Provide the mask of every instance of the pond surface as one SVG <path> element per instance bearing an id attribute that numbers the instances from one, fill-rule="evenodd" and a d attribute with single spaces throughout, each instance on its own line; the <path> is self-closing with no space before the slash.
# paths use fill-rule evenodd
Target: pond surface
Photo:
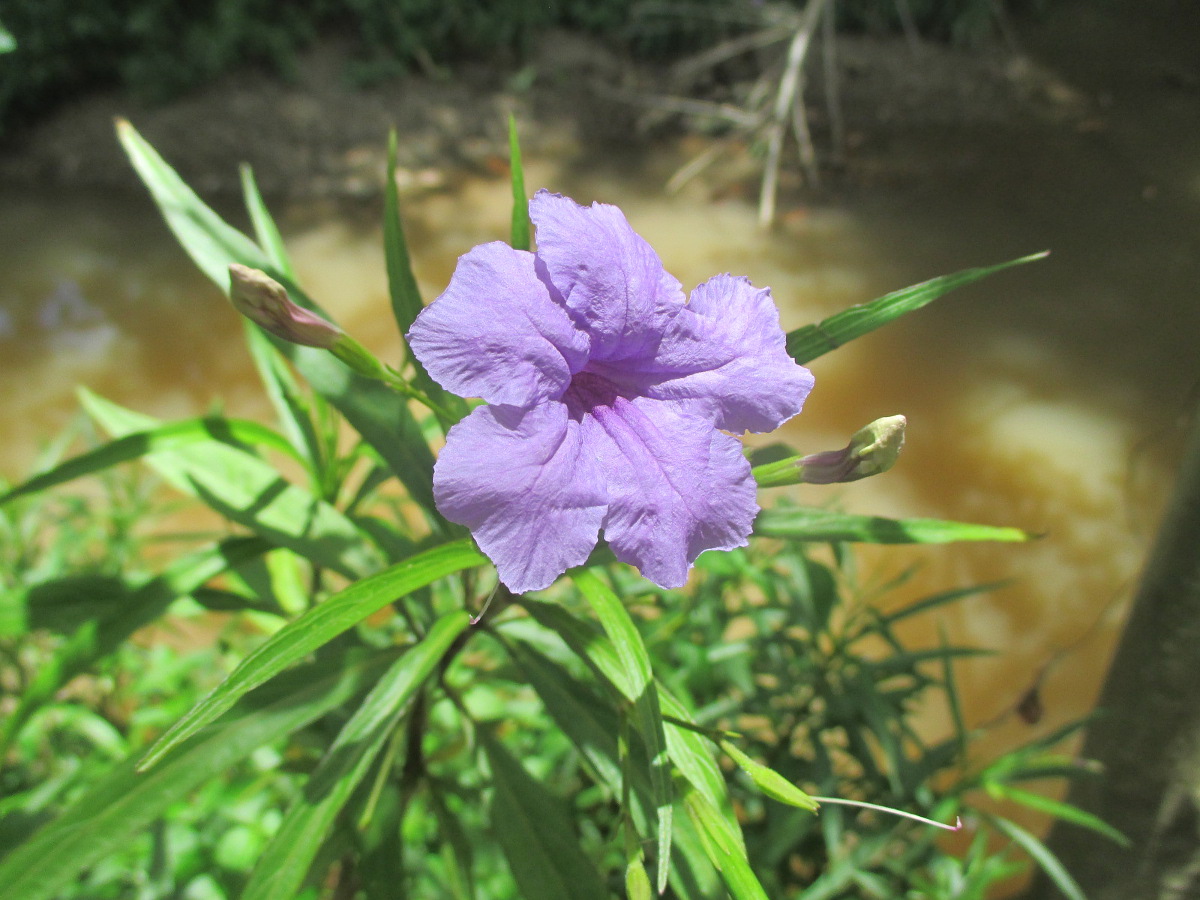
<path id="1" fill-rule="evenodd" d="M 1008 582 L 943 614 L 954 641 L 996 648 L 998 657 L 959 664 L 969 725 L 999 719 L 992 740 L 1009 744 L 1090 710 L 1173 475 L 1200 372 L 1200 123 L 1195 92 L 1169 90 L 1147 57 L 1110 86 L 1099 85 L 1091 60 L 1063 61 L 1066 73 L 1105 97 L 1101 119 L 1086 126 L 1048 123 L 896 132 L 886 151 L 890 170 L 921 173 L 847 191 L 818 205 L 784 204 L 780 228 L 766 236 L 755 228 L 755 211 L 742 199 L 713 200 L 699 187 L 668 198 L 660 187 L 681 158 L 675 150 L 598 161 L 581 151 L 527 162 L 527 184 L 618 204 L 688 289 L 717 272 L 744 274 L 773 289 L 787 329 L 938 274 L 1051 249 L 1050 259 L 1001 273 L 811 364 L 817 385 L 803 414 L 784 428 L 781 437 L 803 452 L 841 447 L 850 433 L 876 417 L 903 412 L 909 419 L 908 445 L 898 467 L 883 477 L 840 488 L 805 487 L 793 494 L 799 501 L 891 516 L 924 516 L 1016 525 L 1045 536 L 1032 544 L 897 548 L 862 553 L 858 576 L 863 597 L 911 567 L 911 578 L 881 598 L 890 607 L 951 586 Z M 79 383 L 128 406 L 165 417 L 197 414 L 219 403 L 233 415 L 267 416 L 234 314 L 213 287 L 191 268 L 146 200 L 122 196 L 9 190 L 0 213 L 0 418 L 5 430 L 0 473 L 11 480 L 30 470 L 39 444 L 75 415 L 74 389 Z M 387 359 L 399 352 L 387 298 L 379 229 L 355 215 L 313 217 L 312 212 L 283 217 L 287 242 L 305 286 L 344 326 Z M 467 178 L 447 191 L 407 202 L 406 218 L 420 284 L 427 301 L 444 289 L 457 257 L 476 243 L 506 236 L 511 202 L 503 179 Z M 1008 712 L 1041 677 L 1045 719 L 1034 727 Z M 914 626 L 914 641 L 936 642 L 933 622 Z M 933 734 L 945 728 L 944 715 L 932 709 L 923 725 Z M 1042 40 L 1056 40 L 1052 21 Z"/>

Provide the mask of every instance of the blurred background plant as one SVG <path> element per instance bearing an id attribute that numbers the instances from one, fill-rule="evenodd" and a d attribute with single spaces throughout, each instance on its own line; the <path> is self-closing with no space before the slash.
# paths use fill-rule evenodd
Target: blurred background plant
<path id="1" fill-rule="evenodd" d="M 264 67 L 286 77 L 295 72 L 299 54 L 319 37 L 340 37 L 352 50 L 344 76 L 360 84 L 411 72 L 442 73 L 447 66 L 482 58 L 520 63 L 538 37 L 553 29 L 570 29 L 598 36 L 610 46 L 638 56 L 670 59 L 747 31 L 766 15 L 794 15 L 805 3 L 760 4 L 744 0 L 696 0 L 686 3 L 660 3 L 643 0 L 556 0 L 550 3 L 413 0 L 307 0 L 282 5 L 265 0 L 199 0 L 185 7 L 167 0 L 115 0 L 101 5 L 83 0 L 5 0 L 0 6 L 0 52 L 14 50 L 0 65 L 0 134 L 83 92 L 118 86 L 145 100 L 164 101 L 240 67 Z M 935 39 L 976 40 L 1006 20 L 1003 0 L 845 0 L 835 5 L 838 26 L 851 30 L 904 28 Z M 1039 8 L 1050 0 L 1031 0 L 1016 5 Z"/>
<path id="2" fill-rule="evenodd" d="M 537 598 L 508 596 L 473 545 L 436 512 L 429 487 L 434 445 L 464 406 L 412 368 L 411 383 L 438 399 L 436 416 L 316 349 L 276 342 L 248 324 L 245 337 L 279 421 L 276 428 L 219 414 L 163 423 L 83 391 L 82 406 L 108 439 L 68 458 L 64 436 L 34 476 L 0 495 L 7 577 L 3 593 L 5 798 L 0 804 L 0 895 L 19 897 L 339 898 L 356 896 L 561 897 L 650 896 L 652 880 L 678 898 L 983 897 L 1031 857 L 1069 898 L 1083 895 L 1042 843 L 1009 816 L 1016 803 L 1122 840 L 1112 828 L 1074 807 L 1025 791 L 1025 781 L 1092 775 L 1090 767 L 1055 749 L 1077 723 L 992 759 L 974 759 L 955 690 L 954 662 L 983 648 L 906 645 L 896 626 L 988 589 L 956 588 L 885 613 L 857 579 L 848 542 L 1025 541 L 1019 529 L 850 515 L 829 509 L 783 506 L 760 516 L 749 549 L 702 557 L 689 590 L 660 591 L 602 553 Z M 224 290 L 230 263 L 267 269 L 299 304 L 311 307 L 248 169 L 243 181 L 255 242 L 220 220 L 126 122 L 119 129 L 126 150 L 192 260 Z M 1011 263 L 934 279 L 789 333 L 788 352 L 803 363 Z M 177 536 L 163 555 L 148 528 L 169 511 L 152 484 L 117 467 L 136 460 L 223 522 L 217 529 Z M 421 307 L 406 250 L 394 179 L 388 181 L 384 236 L 393 311 L 402 334 Z M 967 830 L 956 842 L 921 823 L 842 803 L 881 804 L 948 823 L 961 814 Z M 914 725 L 918 701 L 946 702 L 954 730 L 931 740 Z M 529 243 L 520 165 L 514 166 L 513 245 Z M 103 479 L 100 498 L 47 493 L 86 475 Z"/>

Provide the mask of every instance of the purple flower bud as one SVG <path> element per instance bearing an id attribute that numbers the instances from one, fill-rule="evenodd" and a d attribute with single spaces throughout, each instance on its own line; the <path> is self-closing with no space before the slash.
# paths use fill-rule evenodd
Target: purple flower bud
<path id="1" fill-rule="evenodd" d="M 343 336 L 343 332 L 333 324 L 300 307 L 290 300 L 284 287 L 262 271 L 235 263 L 230 265 L 230 300 L 239 312 L 276 337 L 291 343 L 330 350 Z"/>
<path id="2" fill-rule="evenodd" d="M 875 420 L 854 434 L 846 447 L 837 451 L 827 451 L 806 456 L 799 460 L 798 465 L 801 483 L 828 484 L 850 482 L 885 472 L 895 464 L 903 446 L 907 419 L 902 414 Z"/>

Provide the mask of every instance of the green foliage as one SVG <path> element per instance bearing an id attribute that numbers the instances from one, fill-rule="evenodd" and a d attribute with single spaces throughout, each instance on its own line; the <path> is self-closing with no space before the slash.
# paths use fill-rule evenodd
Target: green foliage
<path id="1" fill-rule="evenodd" d="M 537 898 L 671 895 L 678 898 L 977 897 L 1014 870 L 1013 850 L 990 851 L 988 838 L 1007 838 L 1075 897 L 1075 883 L 1034 836 L 975 802 L 1000 797 L 1120 840 L 1110 825 L 1025 788 L 1028 781 L 1081 773 L 1052 749 L 1068 728 L 976 767 L 969 764 L 952 663 L 978 648 L 904 645 L 894 626 L 982 590 L 946 590 L 885 617 L 858 598 L 845 541 L 1025 540 L 1023 531 L 922 520 L 883 520 L 796 507 L 766 513 L 748 549 L 702 556 L 688 590 L 658 590 L 603 553 L 537 597 L 512 597 L 468 537 L 441 518 L 431 500 L 431 445 L 464 407 L 420 406 L 316 350 L 280 344 L 251 328 L 248 345 L 278 418 L 277 428 L 214 416 L 166 425 L 85 392 L 83 406 L 110 439 L 67 459 L 61 442 L 30 479 L 0 493 L 4 590 L 0 603 L 6 723 L 0 808 L 0 896 L 54 898 L 416 896 Z M 220 288 L 230 262 L 262 266 L 309 308 L 250 173 L 243 180 L 256 240 L 233 230 L 199 199 L 125 122 L 122 142 L 181 243 Z M 149 560 L 143 526 L 160 503 L 127 476 L 135 460 L 224 522 L 221 535 L 194 535 L 170 558 Z M 393 309 L 402 332 L 418 309 L 395 196 L 384 210 Z M 944 822 L 965 815 L 977 835 L 962 859 L 946 854 L 927 825 L 836 802 L 879 803 Z M 930 743 L 912 725 L 916 704 L 947 702 L 956 732 Z M 109 488 L 103 506 L 58 493 L 86 476 Z M 185 625 L 209 627 L 174 651 L 154 639 Z M 881 321 L 857 316 L 840 337 L 850 339 Z M 890 318 L 907 310 L 886 299 L 868 307 Z M 390 375 L 428 378 L 414 365 Z"/>

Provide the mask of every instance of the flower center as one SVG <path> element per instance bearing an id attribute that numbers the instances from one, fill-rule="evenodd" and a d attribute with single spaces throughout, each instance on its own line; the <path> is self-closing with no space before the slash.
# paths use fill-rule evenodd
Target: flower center
<path id="1" fill-rule="evenodd" d="M 627 399 L 612 382 L 597 374 L 586 371 L 581 371 L 572 376 L 571 382 L 564 394 L 563 399 L 573 417 L 578 418 L 585 414 L 595 415 L 603 415 L 603 410 L 612 409 L 618 400 Z"/>

